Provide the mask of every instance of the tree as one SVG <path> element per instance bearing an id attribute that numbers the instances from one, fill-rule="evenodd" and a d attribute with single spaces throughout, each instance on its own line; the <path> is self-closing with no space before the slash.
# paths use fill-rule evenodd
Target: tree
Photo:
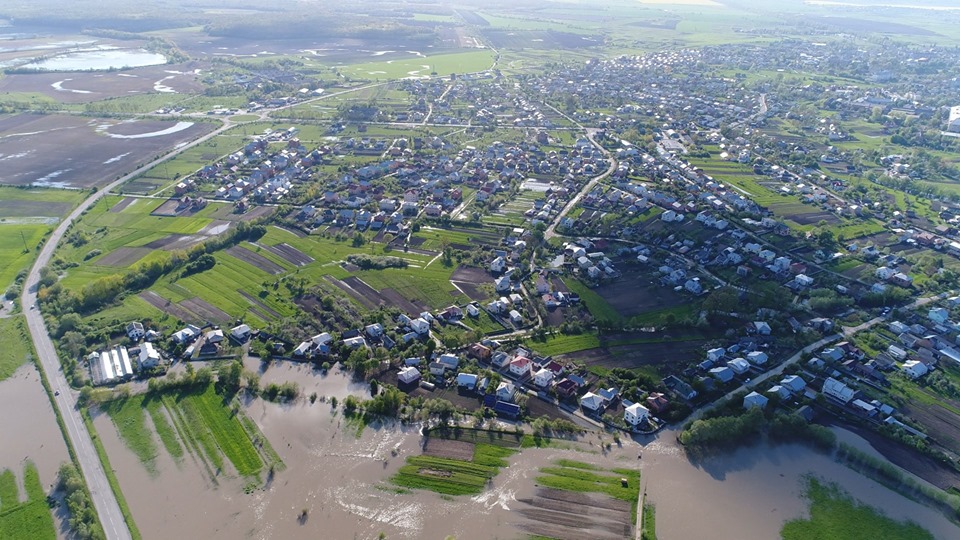
<path id="1" fill-rule="evenodd" d="M 60 337 L 64 336 L 66 332 L 78 329 L 82 321 L 81 317 L 76 313 L 71 312 L 61 316 L 56 333 L 56 337 Z"/>
<path id="2" fill-rule="evenodd" d="M 220 370 L 218 374 L 218 383 L 220 387 L 225 393 L 232 394 L 239 390 L 243 372 L 243 364 L 238 360 L 236 360 L 228 366 Z"/>

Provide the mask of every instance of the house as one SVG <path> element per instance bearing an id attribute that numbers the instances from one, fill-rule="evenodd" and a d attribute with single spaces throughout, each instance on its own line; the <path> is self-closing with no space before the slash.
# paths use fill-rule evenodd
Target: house
<path id="1" fill-rule="evenodd" d="M 768 398 L 754 391 L 746 395 L 743 400 L 743 408 L 746 409 L 759 408 L 761 409 L 765 408 L 768 402 Z"/>
<path id="2" fill-rule="evenodd" d="M 174 342 L 178 344 L 185 344 L 195 339 L 200 333 L 200 328 L 193 325 L 186 325 L 188 326 L 174 333 L 171 337 Z"/>
<path id="3" fill-rule="evenodd" d="M 478 384 L 479 380 L 478 376 L 475 374 L 463 373 L 459 373 L 456 379 L 456 383 L 458 388 L 464 388 L 471 391 L 475 390 Z"/>
<path id="4" fill-rule="evenodd" d="M 626 423 L 634 427 L 635 427 L 648 421 L 650 411 L 645 407 L 637 402 L 624 409 L 624 419 Z"/>
<path id="5" fill-rule="evenodd" d="M 448 354 L 442 354 L 437 361 L 444 365 L 449 369 L 457 369 L 459 365 L 460 360 L 458 356 L 452 354 L 446 353 Z"/>
<path id="6" fill-rule="evenodd" d="M 126 328 L 126 334 L 132 341 L 137 342 L 144 337 L 145 333 L 144 327 L 142 323 L 137 321 L 129 322 Z"/>
<path id="7" fill-rule="evenodd" d="M 916 379 L 926 374 L 929 370 L 925 364 L 917 360 L 911 360 L 904 363 L 901 369 L 906 375 L 912 379 Z"/>
<path id="8" fill-rule="evenodd" d="M 734 372 L 731 368 L 727 367 L 717 367 L 709 370 L 709 374 L 721 382 L 726 383 L 732 380 L 734 376 Z"/>
<path id="9" fill-rule="evenodd" d="M 430 323 L 422 318 L 418 318 L 410 321 L 409 326 L 411 330 L 422 336 L 429 334 L 430 327 Z"/>
<path id="10" fill-rule="evenodd" d="M 239 342 L 245 342 L 249 337 L 251 333 L 250 327 L 246 324 L 241 324 L 231 329 L 230 332 L 231 337 L 232 337 Z"/>
<path id="11" fill-rule="evenodd" d="M 781 385 L 775 385 L 765 392 L 765 393 L 769 395 L 776 395 L 780 399 L 788 399 L 792 395 L 789 389 Z"/>
<path id="12" fill-rule="evenodd" d="M 749 362 L 754 365 L 759 366 L 763 366 L 768 362 L 769 358 L 767 354 L 763 352 L 759 351 L 753 351 L 748 353 L 746 357 Z"/>
<path id="13" fill-rule="evenodd" d="M 585 411 L 589 411 L 595 413 L 600 413 L 604 408 L 604 399 L 600 396 L 591 392 L 587 392 L 580 400 L 580 405 Z"/>
<path id="14" fill-rule="evenodd" d="M 841 382 L 830 377 L 825 380 L 822 389 L 823 393 L 845 404 L 850 402 L 854 397 L 855 391 Z"/>
<path id="15" fill-rule="evenodd" d="M 799 393 L 803 391 L 807 383 L 799 376 L 795 375 L 790 375 L 785 377 L 780 381 L 780 385 L 788 389 L 793 393 Z"/>
<path id="16" fill-rule="evenodd" d="M 373 339 L 377 339 L 384 335 L 384 327 L 379 323 L 375 323 L 365 327 L 364 331 L 366 335 Z"/>
<path id="17" fill-rule="evenodd" d="M 220 329 L 214 329 L 206 332 L 205 337 L 207 343 L 216 344 L 222 342 L 224 339 L 224 332 Z"/>
<path id="18" fill-rule="evenodd" d="M 842 350 L 838 348 L 828 348 L 821 351 L 820 355 L 827 360 L 836 362 L 840 360 L 845 356 Z"/>
<path id="19" fill-rule="evenodd" d="M 361 347 L 365 347 L 367 344 L 365 340 L 362 336 L 356 336 L 343 340 L 343 345 L 353 349 L 357 349 Z"/>
<path id="20" fill-rule="evenodd" d="M 501 276 L 495 280 L 495 287 L 496 291 L 500 293 L 508 292 L 512 289 L 510 277 L 505 276 Z"/>
<path id="21" fill-rule="evenodd" d="M 542 368 L 534 374 L 534 384 L 539 387 L 544 388 L 548 386 L 553 380 L 555 376 L 551 370 L 544 368 Z"/>
<path id="22" fill-rule="evenodd" d="M 946 323 L 949 319 L 949 311 L 942 307 L 936 307 L 930 309 L 928 313 L 928 318 L 935 323 L 940 324 Z"/>
<path id="23" fill-rule="evenodd" d="M 481 361 L 485 362 L 489 362 L 492 356 L 492 349 L 479 343 L 474 343 L 468 347 L 468 355 Z"/>
<path id="24" fill-rule="evenodd" d="M 698 278 L 694 278 L 686 281 L 684 287 L 687 291 L 693 294 L 699 294 L 703 292 L 702 286 Z"/>
<path id="25" fill-rule="evenodd" d="M 466 306 L 466 311 L 467 315 L 474 318 L 479 317 L 480 313 L 480 309 L 476 305 L 471 303 Z"/>
<path id="26" fill-rule="evenodd" d="M 398 377 L 398 381 L 402 384 L 410 385 L 415 383 L 421 379 L 421 374 L 417 368 L 413 366 L 406 366 L 400 370 Z"/>
<path id="27" fill-rule="evenodd" d="M 568 378 L 565 378 L 555 385 L 556 394 L 561 398 L 569 398 L 574 396 L 579 388 L 578 384 Z"/>
<path id="28" fill-rule="evenodd" d="M 656 392 L 652 392 L 645 400 L 647 408 L 651 411 L 658 414 L 666 410 L 669 406 L 669 402 L 663 393 Z"/>
<path id="29" fill-rule="evenodd" d="M 509 313 L 509 317 L 512 324 L 516 325 L 520 325 L 523 321 L 522 316 L 517 310 L 511 310 Z"/>
<path id="30" fill-rule="evenodd" d="M 429 362 L 428 368 L 431 375 L 443 377 L 445 375 L 447 366 L 439 361 Z"/>
<path id="31" fill-rule="evenodd" d="M 159 353 L 150 342 L 145 342 L 140 347 L 139 357 L 138 359 L 139 369 L 151 369 L 159 365 L 161 358 Z M 127 356 L 126 350 L 123 350 L 123 356 Z"/>
<path id="32" fill-rule="evenodd" d="M 907 356 L 907 352 L 903 349 L 895 345 L 890 345 L 887 350 L 888 354 L 895 359 L 901 361 L 905 360 Z"/>
<path id="33" fill-rule="evenodd" d="M 503 272 L 506 268 L 507 263 L 506 259 L 502 256 L 498 256 L 491 262 L 490 267 L 490 272 L 499 274 Z"/>
<path id="34" fill-rule="evenodd" d="M 333 341 L 333 337 L 328 333 L 325 332 L 320 334 L 316 335 L 311 338 L 311 342 L 316 346 L 322 346 L 329 345 Z"/>
<path id="35" fill-rule="evenodd" d="M 752 322 L 751 324 L 755 332 L 759 335 L 771 335 L 771 329 L 768 323 L 762 321 Z"/>
<path id="36" fill-rule="evenodd" d="M 745 373 L 749 370 L 750 366 L 749 362 L 742 358 L 738 358 L 731 360 L 727 363 L 727 367 L 733 370 L 736 374 L 740 375 Z"/>
<path id="37" fill-rule="evenodd" d="M 506 402 L 513 402 L 514 397 L 516 390 L 515 385 L 509 382 L 504 381 L 499 384 L 496 392 L 496 396 L 498 400 Z"/>
<path id="38" fill-rule="evenodd" d="M 510 373 L 518 377 L 525 377 L 530 375 L 533 363 L 530 359 L 523 356 L 516 357 L 510 364 L 509 369 Z"/>
<path id="39" fill-rule="evenodd" d="M 698 393 L 686 382 L 673 375 L 669 375 L 661 381 L 666 387 L 677 395 L 682 399 L 689 401 L 697 397 Z"/>
<path id="40" fill-rule="evenodd" d="M 707 351 L 707 359 L 715 362 L 719 360 L 726 354 L 726 350 L 723 348 L 715 348 Z"/>

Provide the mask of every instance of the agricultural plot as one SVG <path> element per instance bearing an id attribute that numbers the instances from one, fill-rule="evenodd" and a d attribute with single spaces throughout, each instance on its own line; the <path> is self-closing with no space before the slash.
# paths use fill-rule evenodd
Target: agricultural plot
<path id="1" fill-rule="evenodd" d="M 64 104 L 80 104 L 102 102 L 89 108 L 99 112 L 150 112 L 164 106 L 173 106 L 189 97 L 183 95 L 202 92 L 203 88 L 194 71 L 198 68 L 199 64 L 183 64 L 169 65 L 165 64 L 113 72 L 81 72 L 65 73 L 57 72 L 22 74 L 11 74 L 0 79 L 0 93 L 37 93 Z M 129 98 L 133 94 L 150 100 L 152 108 L 124 109 L 116 101 L 123 103 L 125 99 L 118 100 L 113 98 Z"/>
<path id="2" fill-rule="evenodd" d="M 101 408 L 112 420 L 124 442 L 151 474 L 156 474 L 155 461 L 161 446 L 177 461 L 185 455 L 185 449 L 203 463 L 212 477 L 222 472 L 228 464 L 239 476 L 250 477 L 257 476 L 266 464 L 280 465 L 279 460 L 259 430 L 240 413 L 235 414 L 231 411 L 230 400 L 216 393 L 212 384 L 205 388 L 179 391 L 175 394 L 154 395 L 143 394 L 102 404 Z"/>
<path id="3" fill-rule="evenodd" d="M 611 539 L 633 537 L 637 503 L 639 499 L 639 471 L 632 469 L 618 469 L 608 470 L 578 461 L 562 459 L 555 462 L 555 466 L 542 468 L 536 480 L 538 488 L 533 498 L 519 501 L 525 505 L 517 512 L 528 519 L 518 526 L 533 535 L 566 540 L 577 540 L 589 538 Z"/>
<path id="4" fill-rule="evenodd" d="M 447 495 L 463 495 L 478 494 L 482 492 L 491 478 L 498 474 L 499 469 L 508 465 L 506 458 L 516 452 L 514 448 L 483 443 L 472 444 L 468 442 L 430 439 L 425 445 L 424 455 L 408 457 L 407 462 L 390 481 L 397 486 L 416 489 L 424 489 Z"/>
<path id="5" fill-rule="evenodd" d="M 4 138 L 5 169 L 2 184 L 22 186 L 86 188 L 103 185 L 178 144 L 189 141 L 214 129 L 214 124 L 204 123 L 145 120 L 123 123 L 108 119 L 91 119 L 75 116 L 21 114 L 0 120 L 0 137 Z"/>
<path id="6" fill-rule="evenodd" d="M 21 502 L 21 496 L 14 473 L 10 470 L 5 470 L 0 476 L 0 538 L 11 539 L 56 539 L 57 535 L 52 516 L 36 467 L 33 463 L 27 462 L 24 469 L 23 484 L 25 488 L 25 500 Z"/>
<path id="7" fill-rule="evenodd" d="M 3 353 L 0 357 L 0 381 L 7 379 L 22 365 L 30 360 L 32 353 L 31 341 L 22 314 L 10 317 L 0 318 L 0 349 Z"/>

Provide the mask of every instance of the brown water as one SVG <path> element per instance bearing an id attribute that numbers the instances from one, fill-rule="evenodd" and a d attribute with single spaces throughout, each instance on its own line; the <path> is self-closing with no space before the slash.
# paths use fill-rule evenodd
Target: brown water
<path id="1" fill-rule="evenodd" d="M 835 462 L 828 456 L 799 445 L 769 446 L 763 445 L 742 449 L 731 454 L 709 459 L 699 464 L 692 464 L 675 444 L 676 432 L 664 431 L 658 439 L 646 445 L 643 451 L 642 467 L 649 501 L 657 505 L 657 535 L 664 539 L 683 538 L 743 539 L 777 538 L 785 521 L 806 515 L 807 503 L 802 499 L 801 482 L 804 475 L 811 473 L 838 484 L 856 499 L 883 510 L 889 517 L 900 520 L 911 519 L 923 525 L 939 539 L 960 539 L 960 530 L 939 513 L 922 506 Z M 859 447 L 868 446 L 866 442 L 851 433 L 838 430 L 841 440 Z"/>
<path id="2" fill-rule="evenodd" d="M 0 433 L 0 469 L 11 469 L 17 478 L 22 498 L 26 496 L 23 487 L 23 468 L 26 461 L 30 459 L 37 467 L 40 479 L 45 491 L 49 493 L 57 477 L 57 472 L 61 463 L 69 461 L 69 456 L 52 407 L 40 381 L 38 369 L 32 364 L 26 364 L 18 369 L 10 378 L 0 382 Z M 63 537 L 62 523 L 56 514 L 59 537 Z"/>
<path id="3" fill-rule="evenodd" d="M 420 453 L 421 438 L 417 428 L 396 426 L 367 428 L 359 437 L 327 403 L 280 405 L 257 399 L 246 405 L 245 412 L 258 424 L 287 465 L 268 486 L 248 495 L 243 493 L 244 479 L 221 477 L 215 485 L 189 456 L 177 465 L 163 450 L 157 462 L 159 474 L 152 478 L 122 442 L 108 417 L 94 420 L 144 538 L 376 538 L 382 531 L 389 538 L 442 538 L 451 534 L 460 540 L 525 537 L 517 526 L 525 519 L 513 511 L 521 507 L 517 500 L 532 497 L 538 469 L 563 456 L 609 467 L 642 467 L 649 501 L 657 505 L 657 531 L 660 538 L 777 539 L 784 522 L 804 515 L 808 508 L 800 493 L 802 475 L 813 472 L 842 485 L 850 494 L 900 520 L 911 516 L 940 538 L 960 538 L 960 531 L 938 513 L 929 510 L 803 446 L 753 447 L 693 465 L 676 445 L 674 432 L 666 431 L 642 447 L 643 460 L 636 460 L 641 445 L 630 441 L 606 454 L 600 452 L 596 434 L 570 449 L 526 449 L 509 459 L 511 465 L 493 480 L 492 487 L 479 496 L 447 499 L 428 491 L 400 495 L 389 490 L 388 480 L 404 462 L 406 456 Z M 306 395 L 314 391 L 321 396 L 367 395 L 367 386 L 354 384 L 340 373 L 321 377 L 307 367 L 292 363 L 273 364 L 262 376 L 263 383 L 296 380 Z M 837 431 L 843 441 L 860 447 L 867 444 L 852 433 Z M 306 508 L 306 520 L 297 519 Z"/>

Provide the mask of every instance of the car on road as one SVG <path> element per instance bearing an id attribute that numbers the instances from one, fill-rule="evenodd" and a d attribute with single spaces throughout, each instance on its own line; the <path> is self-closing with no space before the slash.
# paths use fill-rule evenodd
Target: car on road
<path id="1" fill-rule="evenodd" d="M 60 394 L 59 390 L 55 391 L 55 396 L 59 396 Z"/>

